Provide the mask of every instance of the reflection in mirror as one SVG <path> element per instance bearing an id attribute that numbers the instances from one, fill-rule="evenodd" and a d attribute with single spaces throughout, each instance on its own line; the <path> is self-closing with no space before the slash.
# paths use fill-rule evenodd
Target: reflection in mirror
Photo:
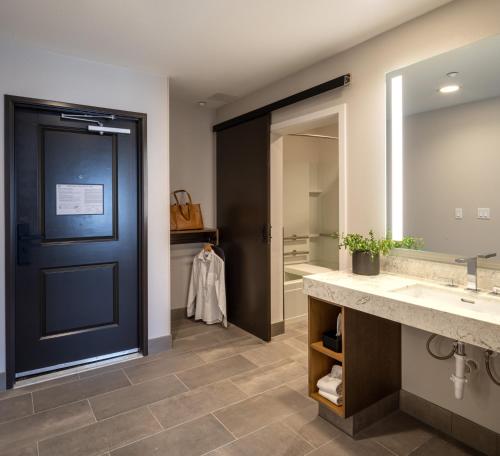
<path id="1" fill-rule="evenodd" d="M 395 240 L 407 236 L 422 238 L 425 250 L 447 254 L 473 256 L 500 250 L 500 37 L 493 37 L 412 65 L 387 75 L 388 115 L 387 155 L 388 171 L 387 188 L 388 202 L 388 227 Z"/>

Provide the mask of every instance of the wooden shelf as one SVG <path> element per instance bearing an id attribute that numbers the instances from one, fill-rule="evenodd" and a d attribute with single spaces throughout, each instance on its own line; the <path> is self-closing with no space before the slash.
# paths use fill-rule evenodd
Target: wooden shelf
<path id="1" fill-rule="evenodd" d="M 322 396 L 317 392 L 311 392 L 310 397 L 319 402 L 325 405 L 331 410 L 338 415 L 342 417 L 345 417 L 345 413 L 343 405 L 337 405 Z"/>
<path id="2" fill-rule="evenodd" d="M 322 341 L 318 341 L 311 344 L 311 348 L 342 363 L 343 363 L 344 358 L 343 353 L 338 353 L 331 350 L 325 347 L 324 346 Z"/>
<path id="3" fill-rule="evenodd" d="M 200 230 L 194 230 L 172 231 L 170 233 L 170 244 L 174 245 L 178 244 L 199 243 L 211 243 L 217 245 L 219 241 L 218 236 L 218 228 L 205 228 Z"/>

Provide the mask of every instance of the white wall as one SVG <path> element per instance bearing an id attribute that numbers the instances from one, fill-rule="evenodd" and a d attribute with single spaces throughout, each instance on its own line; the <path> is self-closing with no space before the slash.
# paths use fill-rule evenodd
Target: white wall
<path id="1" fill-rule="evenodd" d="M 174 91 L 171 95 L 170 104 L 170 185 L 171 191 L 182 189 L 189 191 L 195 203 L 200 203 L 205 227 L 215 227 L 216 213 L 215 151 L 213 145 L 212 125 L 214 125 L 215 111 L 207 107 L 200 107 L 192 102 L 188 102 L 177 98 Z M 171 297 L 172 309 L 185 308 L 187 303 L 187 293 L 193 258 L 200 249 L 202 244 L 184 244 L 171 246 Z"/>
<path id="2" fill-rule="evenodd" d="M 417 114 L 406 117 L 404 123 L 404 234 L 424 238 L 425 250 L 457 255 L 470 256 L 485 252 L 500 252 L 500 241 L 498 234 L 500 227 L 500 180 L 498 172 L 500 168 L 500 96 L 492 99 L 467 103 L 447 108 Z M 491 208 L 491 220 L 477 219 L 477 211 L 479 207 Z M 454 210 L 459 207 L 463 209 L 463 219 L 455 219 Z"/>
<path id="3" fill-rule="evenodd" d="M 60 101 L 148 113 L 147 142 L 148 166 L 148 224 L 149 338 L 156 338 L 170 334 L 169 259 L 168 193 L 169 185 L 168 105 L 169 101 L 167 77 L 133 71 L 129 69 L 97 63 L 54 53 L 2 37 L 0 41 L 0 93 Z M 5 289 L 4 274 L 4 232 L 3 158 L 0 162 L 0 257 L 0 289 Z M 4 291 L 0 295 L 0 372 L 5 370 L 5 312 Z M 3 156 L 4 108 L 0 112 L 0 156 Z"/>
<path id="4" fill-rule="evenodd" d="M 222 121 L 348 72 L 352 73 L 352 86 L 300 103 L 304 112 L 342 103 L 347 103 L 347 230 L 366 232 L 371 228 L 382 234 L 385 230 L 386 213 L 385 196 L 385 136 L 386 126 L 385 103 L 385 74 L 391 71 L 454 48 L 462 46 L 492 35 L 500 33 L 500 2 L 496 0 L 458 0 L 439 9 L 368 41 L 356 47 L 292 75 L 238 101 L 218 110 L 217 120 Z M 462 410 L 457 402 L 447 397 L 429 398 L 424 387 L 404 381 L 402 387 L 491 428 L 495 424 L 484 414 Z M 416 344 L 421 351 L 425 350 L 425 336 L 421 335 L 410 341 L 408 337 L 403 337 L 403 352 L 407 354 L 406 343 Z M 419 363 L 420 372 L 434 372 L 432 361 L 423 355 Z M 484 383 L 484 387 L 491 391 L 491 397 L 484 407 L 497 407 L 500 395 Z M 273 123 L 283 120 L 290 116 L 292 109 L 286 108 L 273 114 Z M 433 376 L 431 381 L 438 387 L 449 387 L 449 376 Z M 294 106 L 292 114 L 297 115 L 298 106 Z"/>

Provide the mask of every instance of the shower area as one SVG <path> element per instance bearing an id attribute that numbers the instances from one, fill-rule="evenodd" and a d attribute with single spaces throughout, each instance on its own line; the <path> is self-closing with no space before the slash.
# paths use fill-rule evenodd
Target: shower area
<path id="1" fill-rule="evenodd" d="M 338 232 L 339 222 L 339 183 L 338 124 L 332 124 L 323 127 L 283 136 L 283 228 L 284 320 L 291 319 L 307 313 L 307 298 L 302 291 L 302 280 L 303 276 L 339 269 L 339 257 L 338 240 L 332 235 Z"/>

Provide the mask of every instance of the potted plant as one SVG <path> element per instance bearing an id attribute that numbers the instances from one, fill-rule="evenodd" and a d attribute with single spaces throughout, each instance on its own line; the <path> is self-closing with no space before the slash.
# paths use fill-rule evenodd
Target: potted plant
<path id="1" fill-rule="evenodd" d="M 348 249 L 352 256 L 352 269 L 353 273 L 363 275 L 378 275 L 380 271 L 380 255 L 386 255 L 394 248 L 406 248 L 417 249 L 422 247 L 422 240 L 410 237 L 406 237 L 400 241 L 393 241 L 388 235 L 386 238 L 376 239 L 372 229 L 367 237 L 359 234 L 347 234 L 339 238 L 339 249 L 342 248 Z"/>

